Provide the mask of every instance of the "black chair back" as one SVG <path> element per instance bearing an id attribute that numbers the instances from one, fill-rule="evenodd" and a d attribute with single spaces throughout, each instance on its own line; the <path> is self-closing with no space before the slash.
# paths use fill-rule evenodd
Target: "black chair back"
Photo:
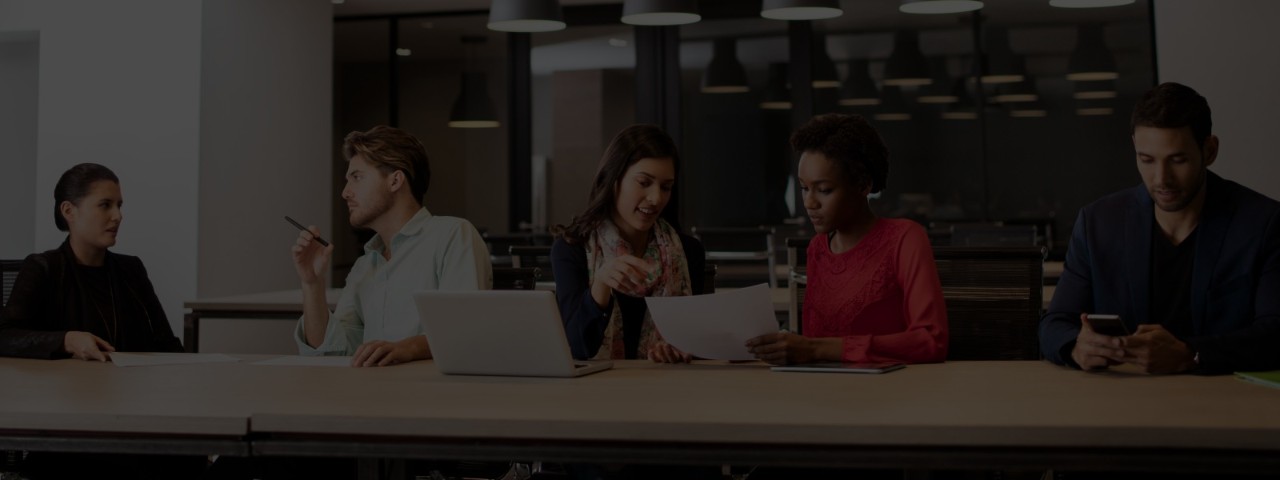
<path id="1" fill-rule="evenodd" d="M 787 329 L 795 333 L 801 333 L 802 323 L 802 308 L 807 280 L 805 273 L 807 258 L 807 250 L 811 237 L 791 237 L 784 240 L 787 252 L 789 301 L 788 324 Z"/>
<path id="2" fill-rule="evenodd" d="M 541 274 L 541 269 L 536 267 L 522 268 L 500 267 L 496 267 L 492 268 L 493 280 L 492 290 L 533 290 Z"/>
<path id="3" fill-rule="evenodd" d="M 720 264 L 747 264 L 751 267 L 743 278 L 732 278 L 745 285 L 755 284 L 760 280 L 767 280 L 771 287 L 778 287 L 778 282 L 775 268 L 776 262 L 774 256 L 774 228 L 765 226 L 744 228 L 730 227 L 692 227 L 691 232 L 704 246 L 708 262 Z M 724 281 L 734 276 L 729 273 L 725 273 Z M 751 263 L 764 267 L 758 269 Z"/>
<path id="4" fill-rule="evenodd" d="M 7 305 L 8 299 L 16 282 L 17 276 L 23 262 L 22 260 L 0 260 L 0 307 Z"/>
<path id="5" fill-rule="evenodd" d="M 554 281 L 553 271 L 550 257 L 551 251 L 551 246 L 537 245 L 513 245 L 509 247 L 509 251 L 511 262 L 511 266 L 517 268 L 540 268 L 543 274 L 538 280 Z"/>
<path id="6" fill-rule="evenodd" d="M 705 264 L 702 290 L 702 294 L 710 294 L 715 293 L 715 280 L 717 272 L 717 265 L 709 262 Z"/>
<path id="7" fill-rule="evenodd" d="M 1038 326 L 1042 307 L 1043 262 L 1047 251 L 1041 247 L 935 247 L 934 256 L 947 308 L 950 336 L 948 360 L 1039 360 Z"/>
<path id="8" fill-rule="evenodd" d="M 957 247 L 1028 247 L 1037 245 L 1037 228 L 1033 225 L 1005 225 L 983 224 L 958 224 L 951 227 L 950 246 Z"/>

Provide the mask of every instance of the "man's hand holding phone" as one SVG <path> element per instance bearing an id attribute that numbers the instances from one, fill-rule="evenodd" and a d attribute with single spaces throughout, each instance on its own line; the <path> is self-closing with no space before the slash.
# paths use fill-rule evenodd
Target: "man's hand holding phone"
<path id="1" fill-rule="evenodd" d="M 1083 370 L 1098 370 L 1122 363 L 1125 356 L 1122 337 L 1128 333 L 1123 321 L 1117 315 L 1099 315 L 1081 314 L 1081 329 L 1077 337 L 1076 343 L 1071 353 L 1072 360 Z"/>

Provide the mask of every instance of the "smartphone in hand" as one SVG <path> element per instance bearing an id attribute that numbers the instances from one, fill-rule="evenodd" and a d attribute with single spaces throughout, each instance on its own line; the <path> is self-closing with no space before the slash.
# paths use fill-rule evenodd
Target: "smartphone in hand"
<path id="1" fill-rule="evenodd" d="M 1130 334 L 1129 330 L 1119 315 L 1103 314 L 1088 314 L 1085 318 L 1088 320 L 1093 331 L 1100 334 L 1110 336 L 1126 336 Z"/>

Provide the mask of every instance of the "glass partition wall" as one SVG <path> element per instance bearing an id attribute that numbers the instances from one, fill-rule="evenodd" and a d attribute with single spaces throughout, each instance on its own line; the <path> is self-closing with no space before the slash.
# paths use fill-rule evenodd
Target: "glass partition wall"
<path id="1" fill-rule="evenodd" d="M 911 218 L 944 234 L 949 225 L 975 222 L 1037 225 L 1038 240 L 1061 255 L 1078 209 L 1100 196 L 1136 183 L 1127 114 L 1138 96 L 1155 83 L 1150 0 L 1117 7 L 1065 9 L 1037 0 L 987 0 L 979 11 L 938 15 L 903 14 L 898 0 L 842 0 L 840 17 L 809 21 L 784 21 L 761 18 L 758 2 L 701 0 L 701 21 L 680 26 L 638 27 L 621 23 L 622 4 L 584 5 L 563 1 L 566 30 L 511 35 L 486 29 L 487 11 L 338 19 L 335 34 L 335 147 L 345 132 L 393 121 L 423 139 L 431 155 L 434 180 L 426 201 L 434 213 L 464 216 L 495 235 L 527 230 L 543 232 L 581 212 L 601 152 L 619 128 L 641 121 L 663 124 L 681 145 L 683 160 L 676 205 L 684 227 L 752 227 L 764 225 L 802 233 L 805 221 L 793 175 L 796 158 L 787 145 L 790 133 L 803 119 L 801 113 L 847 112 L 868 117 L 889 145 L 891 156 L 887 189 L 871 202 L 880 215 Z M 449 126 L 451 114 L 486 110 L 475 105 L 457 106 L 463 99 L 481 98 L 486 92 L 497 127 L 464 129 Z M 527 169 L 509 157 L 511 129 L 529 132 L 532 147 Z M 530 92 L 512 97 L 511 81 L 528 68 Z M 508 114 L 525 94 L 532 109 L 529 122 Z M 806 85 L 796 85 L 796 65 L 810 64 Z M 345 209 L 335 205 L 335 224 L 346 224 Z M 523 50 L 510 39 L 529 42 Z M 527 193 L 511 185 L 529 185 Z"/>

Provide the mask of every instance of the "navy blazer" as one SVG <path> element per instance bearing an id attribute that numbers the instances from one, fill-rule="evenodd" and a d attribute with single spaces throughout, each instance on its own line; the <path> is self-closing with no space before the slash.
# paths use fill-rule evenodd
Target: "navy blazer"
<path id="1" fill-rule="evenodd" d="M 584 360 L 594 357 L 599 351 L 613 309 L 612 302 L 618 301 L 624 319 L 642 319 L 647 310 L 647 305 L 643 299 L 615 293 L 609 306 L 600 309 L 591 295 L 587 259 L 584 244 L 569 244 L 562 236 L 553 242 L 551 257 L 555 280 L 557 301 L 572 354 L 575 359 Z M 697 239 L 683 234 L 679 234 L 689 270 L 692 294 L 696 295 L 703 294 L 706 261 L 704 247 Z"/>
<path id="2" fill-rule="evenodd" d="M 1199 373 L 1216 373 L 1280 369 L 1280 203 L 1210 172 L 1205 186 L 1206 199 L 1201 220 L 1198 226 L 1191 283 L 1193 336 L 1183 339 L 1199 356 Z M 1154 217 L 1153 202 L 1143 184 L 1105 197 L 1081 210 L 1076 221 L 1066 259 L 1065 268 L 1047 313 L 1040 320 L 1040 343 L 1045 357 L 1056 364 L 1076 366 L 1070 355 L 1080 329 L 1080 313 L 1120 314 L 1132 332 L 1141 323 L 1159 323 L 1149 318 L 1151 286 L 1151 249 Z"/>

